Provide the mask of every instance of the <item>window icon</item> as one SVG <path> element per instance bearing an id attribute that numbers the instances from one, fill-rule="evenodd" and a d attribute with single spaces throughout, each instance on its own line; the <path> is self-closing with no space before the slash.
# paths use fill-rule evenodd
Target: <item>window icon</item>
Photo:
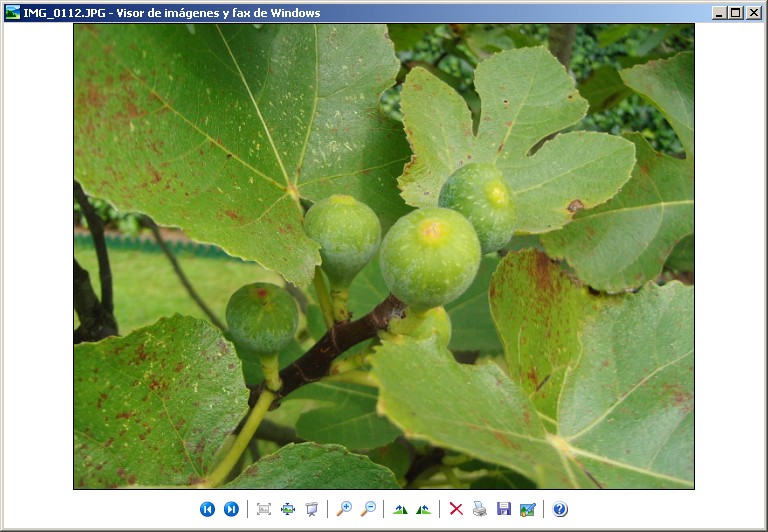
<path id="1" fill-rule="evenodd" d="M 520 504 L 520 516 L 523 517 L 533 517 L 534 515 L 534 509 L 536 505 L 536 503 L 532 503 L 530 504 Z"/>
<path id="2" fill-rule="evenodd" d="M 20 5 L 5 5 L 5 19 L 10 20 L 21 19 L 20 12 Z"/>
<path id="3" fill-rule="evenodd" d="M 497 515 L 511 515 L 511 503 L 509 502 L 497 502 Z"/>

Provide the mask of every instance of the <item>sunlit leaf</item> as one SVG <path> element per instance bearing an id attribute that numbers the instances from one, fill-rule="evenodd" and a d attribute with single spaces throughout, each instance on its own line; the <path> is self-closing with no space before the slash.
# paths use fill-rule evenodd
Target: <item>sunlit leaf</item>
<path id="1" fill-rule="evenodd" d="M 75 176 L 89 193 L 109 200 L 121 209 L 147 212 L 160 224 L 182 227 L 195 240 L 217 243 L 231 255 L 256 261 L 298 284 L 308 284 L 320 259 L 316 244 L 303 233 L 300 198 L 315 201 L 338 191 L 353 195 L 373 207 L 386 226 L 406 211 L 394 182 L 409 155 L 401 128 L 378 110 L 379 94 L 393 83 L 399 65 L 384 25 L 178 25 L 80 25 L 75 28 Z"/>
<path id="2" fill-rule="evenodd" d="M 378 408 L 411 439 L 423 440 L 511 470 L 532 479 L 539 488 L 660 488 L 693 488 L 693 288 L 673 283 L 660 287 L 649 285 L 636 294 L 626 295 L 589 316 L 581 332 L 582 350 L 567 368 L 555 419 L 539 413 L 522 387 L 511 380 L 495 365 L 471 366 L 458 364 L 447 350 L 440 348 L 433 339 L 417 340 L 405 338 L 385 342 L 372 358 L 373 374 L 380 384 Z"/>
<path id="3" fill-rule="evenodd" d="M 402 92 L 402 107 L 406 132 L 414 154 L 399 181 L 407 203 L 419 207 L 436 206 L 441 186 L 456 168 L 470 163 L 491 162 L 499 168 L 515 194 L 517 202 L 517 231 L 539 233 L 556 229 L 568 223 L 577 210 L 598 205 L 613 196 L 628 179 L 634 162 L 634 149 L 625 139 L 601 133 L 574 132 L 558 135 L 544 143 L 534 154 L 530 153 L 543 139 L 574 124 L 585 114 L 587 102 L 579 96 L 564 68 L 548 51 L 539 47 L 499 52 L 480 64 L 475 71 L 475 86 L 482 103 L 478 133 L 474 135 L 469 109 L 456 92 L 423 69 L 414 69 L 408 76 Z"/>

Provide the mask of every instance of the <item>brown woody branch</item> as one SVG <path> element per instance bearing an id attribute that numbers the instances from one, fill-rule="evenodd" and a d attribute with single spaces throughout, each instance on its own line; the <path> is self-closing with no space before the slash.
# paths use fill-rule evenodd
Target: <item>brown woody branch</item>
<path id="1" fill-rule="evenodd" d="M 302 386 L 319 380 L 328 374 L 332 363 L 334 359 L 355 345 L 376 336 L 378 331 L 386 329 L 392 317 L 402 317 L 405 309 L 405 304 L 393 295 L 390 295 L 370 312 L 358 320 L 351 322 L 341 322 L 336 324 L 311 348 L 301 357 L 290 365 L 280 371 L 280 376 L 283 386 L 278 395 L 283 397 Z M 253 408 L 265 386 L 263 381 L 259 386 L 247 386 L 251 391 L 249 399 L 249 406 Z"/>
<path id="2" fill-rule="evenodd" d="M 81 185 L 76 181 L 74 181 L 74 195 L 77 202 L 81 208 L 88 224 L 88 228 L 92 236 L 97 257 L 99 269 L 99 274 L 101 289 L 101 305 L 107 312 L 112 313 L 114 310 L 112 278 L 104 232 L 103 222 L 90 203 Z"/>
<path id="3" fill-rule="evenodd" d="M 75 258 L 74 263 L 74 307 L 80 321 L 80 325 L 74 332 L 74 344 L 85 342 L 95 342 L 110 336 L 115 336 L 118 332 L 116 320 L 112 312 L 107 310 L 99 300 L 94 291 L 90 281 L 89 273 L 79 265 Z"/>

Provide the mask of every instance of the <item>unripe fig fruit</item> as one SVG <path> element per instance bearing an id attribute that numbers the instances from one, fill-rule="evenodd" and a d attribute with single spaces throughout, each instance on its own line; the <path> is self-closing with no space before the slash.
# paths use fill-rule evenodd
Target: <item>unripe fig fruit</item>
<path id="1" fill-rule="evenodd" d="M 276 353 L 286 347 L 295 335 L 298 324 L 298 310 L 294 299 L 285 289 L 272 284 L 259 282 L 243 286 L 232 294 L 226 309 L 226 318 L 230 334 L 234 342 L 258 354 L 269 354 Z"/>
<path id="2" fill-rule="evenodd" d="M 321 245 L 322 268 L 328 277 L 331 287 L 348 287 L 359 272 L 370 260 L 378 249 L 381 239 L 381 227 L 378 217 L 370 207 L 350 196 L 337 194 L 323 199 L 314 204 L 306 213 L 304 221 L 304 228 L 308 236 Z"/>
<path id="3" fill-rule="evenodd" d="M 498 169 L 491 163 L 471 163 L 463 166 L 454 172 L 444 184 L 440 192 L 438 203 L 440 207 L 450 208 L 464 215 L 473 225 L 480 241 L 483 254 L 500 249 L 509 241 L 513 233 L 516 219 L 516 208 L 515 197 Z"/>
<path id="4" fill-rule="evenodd" d="M 399 219 L 389 230 L 382 243 L 380 255 L 380 264 L 382 273 L 389 290 L 401 300 L 418 311 L 443 305 L 457 298 L 469 287 L 477 272 L 481 257 L 479 240 L 471 224 L 464 216 L 455 211 L 441 208 L 427 208 L 414 211 Z"/>
<path id="5" fill-rule="evenodd" d="M 442 306 L 438 306 L 427 310 L 421 313 L 418 312 L 408 311 L 404 318 L 394 318 L 389 322 L 388 333 L 395 335 L 400 335 L 409 336 L 420 339 L 428 338 L 434 335 L 440 346 L 447 347 L 450 341 L 452 329 L 450 318 L 448 314 Z"/>

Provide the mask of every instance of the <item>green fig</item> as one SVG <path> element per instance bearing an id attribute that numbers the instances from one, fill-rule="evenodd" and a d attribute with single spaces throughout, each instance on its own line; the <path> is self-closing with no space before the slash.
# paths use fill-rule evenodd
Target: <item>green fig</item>
<path id="1" fill-rule="evenodd" d="M 298 324 L 298 310 L 294 298 L 283 288 L 272 284 L 259 282 L 243 286 L 231 295 L 226 310 L 226 318 L 230 334 L 234 342 L 253 352 L 260 354 L 270 354 L 283 350 L 295 336 Z"/>
<path id="2" fill-rule="evenodd" d="M 464 215 L 473 225 L 480 241 L 483 254 L 498 250 L 508 243 L 513 233 L 516 219 L 516 204 L 514 194 L 495 165 L 488 163 L 473 163 L 462 166 L 450 176 L 441 189 L 438 202 L 438 206 L 452 209 Z"/>
<path id="3" fill-rule="evenodd" d="M 351 196 L 337 194 L 323 199 L 314 204 L 307 212 L 304 219 L 304 229 L 308 236 L 319 244 L 322 261 L 321 267 L 328 277 L 332 289 L 337 288 L 348 288 L 354 278 L 371 259 L 379 248 L 381 237 L 381 226 L 377 215 L 371 208 Z"/>
<path id="4" fill-rule="evenodd" d="M 455 211 L 442 208 L 426 208 L 414 211 L 401 218 L 390 228 L 381 245 L 380 260 L 381 271 L 389 290 L 402 301 L 419 312 L 445 304 L 457 298 L 469 287 L 478 270 L 481 256 L 479 240 L 470 222 L 462 215 Z"/>

